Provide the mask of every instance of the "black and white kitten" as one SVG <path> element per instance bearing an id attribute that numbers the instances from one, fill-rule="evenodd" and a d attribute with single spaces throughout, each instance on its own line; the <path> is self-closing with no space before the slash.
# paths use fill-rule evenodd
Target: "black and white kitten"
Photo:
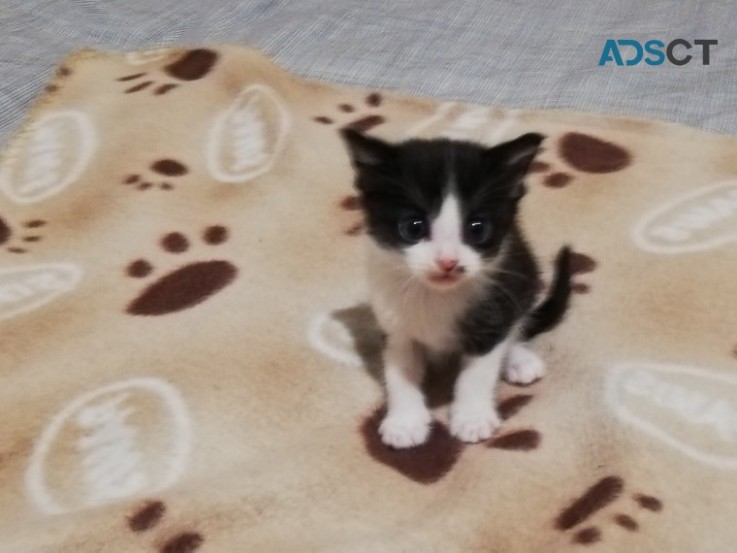
<path id="1" fill-rule="evenodd" d="M 408 141 L 393 145 L 346 129 L 342 134 L 350 153 L 370 235 L 368 276 L 374 312 L 388 339 L 384 357 L 388 412 L 379 429 L 384 443 L 399 449 L 422 444 L 428 436 L 432 419 L 421 390 L 426 361 L 435 354 L 461 353 L 463 366 L 456 383 L 450 413 L 451 434 L 464 441 L 475 442 L 489 438 L 501 424 L 492 395 L 501 370 L 510 382 L 527 384 L 545 375 L 545 363 L 524 344 L 526 340 L 557 325 L 565 313 L 570 295 L 570 249 L 562 247 L 556 261 L 556 273 L 548 297 L 537 304 L 538 266 L 516 222 L 519 201 L 525 193 L 524 179 L 544 137 L 533 132 L 493 147 L 444 139 Z"/>

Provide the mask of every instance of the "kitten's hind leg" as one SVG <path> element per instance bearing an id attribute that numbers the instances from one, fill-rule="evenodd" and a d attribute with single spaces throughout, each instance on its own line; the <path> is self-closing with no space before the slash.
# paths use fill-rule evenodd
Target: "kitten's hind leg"
<path id="1" fill-rule="evenodd" d="M 510 349 L 503 372 L 503 376 L 506 381 L 514 384 L 525 385 L 530 384 L 544 377 L 547 371 L 545 363 L 536 353 L 523 343 L 514 343 Z"/>
<path id="2" fill-rule="evenodd" d="M 379 428 L 383 443 L 395 448 L 406 448 L 420 445 L 426 441 L 430 431 L 431 415 L 425 404 L 422 388 L 424 372 L 424 358 L 421 346 L 411 341 L 398 337 L 389 336 L 385 356 L 385 376 L 388 408 L 387 413 Z"/>

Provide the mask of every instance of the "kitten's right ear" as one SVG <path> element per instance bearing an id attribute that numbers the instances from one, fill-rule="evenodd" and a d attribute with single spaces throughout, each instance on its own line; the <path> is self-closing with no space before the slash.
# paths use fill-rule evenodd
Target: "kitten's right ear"
<path id="1" fill-rule="evenodd" d="M 395 150 L 393 146 L 379 139 L 367 136 L 351 129 L 343 129 L 340 133 L 348 148 L 353 166 L 358 169 L 364 168 L 377 167 L 387 164 L 394 158 Z"/>

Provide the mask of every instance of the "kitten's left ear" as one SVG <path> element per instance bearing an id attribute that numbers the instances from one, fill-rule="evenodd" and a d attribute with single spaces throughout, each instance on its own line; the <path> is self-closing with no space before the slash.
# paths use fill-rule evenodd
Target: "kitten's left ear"
<path id="1" fill-rule="evenodd" d="M 538 133 L 527 133 L 511 141 L 492 147 L 488 151 L 497 164 L 497 168 L 509 183 L 511 195 L 515 197 L 521 197 L 525 193 L 523 182 L 524 178 L 528 172 L 531 164 L 539 150 L 540 145 L 546 137 Z"/>

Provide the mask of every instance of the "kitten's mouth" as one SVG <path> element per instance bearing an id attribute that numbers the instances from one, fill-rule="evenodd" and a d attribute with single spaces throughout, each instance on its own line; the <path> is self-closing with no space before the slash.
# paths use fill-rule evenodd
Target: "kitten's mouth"
<path id="1" fill-rule="evenodd" d="M 462 274 L 457 272 L 448 272 L 446 273 L 432 273 L 427 276 L 427 279 L 430 283 L 444 287 L 452 286 L 458 283 L 462 278 Z"/>

